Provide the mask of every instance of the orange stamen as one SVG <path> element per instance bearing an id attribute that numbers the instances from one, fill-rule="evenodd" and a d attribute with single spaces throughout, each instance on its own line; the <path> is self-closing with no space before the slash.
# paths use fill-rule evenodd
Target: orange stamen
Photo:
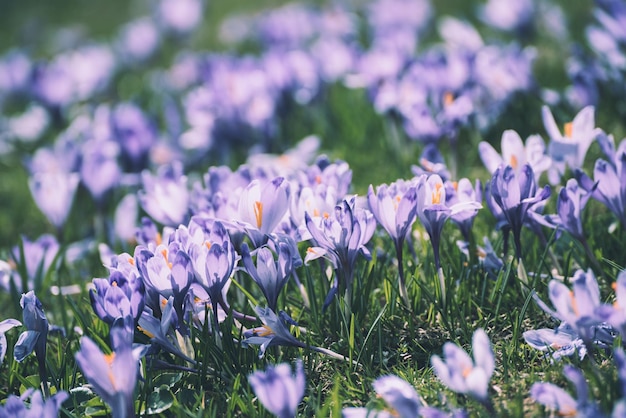
<path id="1" fill-rule="evenodd" d="M 510 158 L 510 160 L 509 165 L 514 169 L 516 169 L 517 168 L 519 163 L 517 157 L 514 155 L 513 154 Z"/>
<path id="2" fill-rule="evenodd" d="M 446 107 L 450 105 L 454 102 L 454 95 L 450 92 L 445 92 L 443 98 L 443 103 L 444 107 Z"/>
<path id="3" fill-rule="evenodd" d="M 134 259 L 131 257 L 129 257 L 128 260 L 129 264 L 134 265 L 135 265 Z"/>
<path id="4" fill-rule="evenodd" d="M 463 368 L 462 374 L 463 378 L 467 378 L 472 371 L 473 369 L 474 368 L 470 366 Z"/>
<path id="5" fill-rule="evenodd" d="M 572 138 L 573 136 L 573 123 L 571 122 L 567 123 L 565 123 L 564 128 L 564 136 L 567 138 Z"/>
<path id="6" fill-rule="evenodd" d="M 155 239 L 157 246 L 160 245 L 161 245 L 162 241 L 162 237 L 160 233 L 157 232 L 156 239 Z"/>
<path id="7" fill-rule="evenodd" d="M 431 198 L 432 204 L 440 204 L 441 202 L 441 194 L 442 184 L 438 182 L 435 186 L 435 190 L 432 193 Z"/>
<path id="8" fill-rule="evenodd" d="M 256 219 L 257 227 L 261 228 L 262 223 L 263 209 L 263 203 L 259 201 L 255 201 L 254 204 L 254 211 Z"/>

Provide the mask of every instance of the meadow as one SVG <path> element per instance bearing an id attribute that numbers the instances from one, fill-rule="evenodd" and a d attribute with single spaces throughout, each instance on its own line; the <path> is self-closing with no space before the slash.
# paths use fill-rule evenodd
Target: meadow
<path id="1" fill-rule="evenodd" d="M 20 2 L 8 0 L 0 22 L 0 120 L 0 392 L 0 417 L 26 416 L 213 416 L 268 417 L 626 416 L 626 250 L 626 11 L 622 1 L 493 0 L 464 2 L 419 0 L 323 1 L 292 3 L 277 0 L 216 2 L 197 0 Z"/>

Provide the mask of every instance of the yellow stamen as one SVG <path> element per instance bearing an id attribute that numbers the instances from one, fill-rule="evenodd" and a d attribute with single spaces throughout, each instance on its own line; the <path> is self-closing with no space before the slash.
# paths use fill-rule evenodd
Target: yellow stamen
<path id="1" fill-rule="evenodd" d="M 155 239 L 157 246 L 160 245 L 161 245 L 162 241 L 162 237 L 160 233 L 157 232 L 156 239 Z"/>
<path id="2" fill-rule="evenodd" d="M 323 216 L 324 219 L 328 219 L 330 215 L 329 214 L 328 212 L 324 212 L 322 216 Z"/>
<path id="3" fill-rule="evenodd" d="M 564 136 L 567 138 L 572 138 L 573 136 L 573 123 L 571 122 L 567 123 L 565 123 L 564 128 Z"/>
<path id="4" fill-rule="evenodd" d="M 463 378 L 467 378 L 472 371 L 473 371 L 473 367 L 469 366 L 463 369 L 462 374 Z"/>
<path id="5" fill-rule="evenodd" d="M 577 302 L 573 291 L 570 291 L 570 293 L 571 303 L 574 314 L 578 316 L 579 315 L 579 311 L 577 306 Z"/>
<path id="6" fill-rule="evenodd" d="M 263 209 L 263 203 L 259 201 L 255 201 L 254 204 L 254 211 L 256 219 L 257 227 L 261 228 L 262 223 Z"/>
<path id="7" fill-rule="evenodd" d="M 314 208 L 313 211 L 313 216 L 315 217 L 319 217 L 320 213 L 318 209 L 316 208 Z"/>
<path id="8" fill-rule="evenodd" d="M 510 158 L 509 165 L 514 169 L 516 169 L 518 166 L 518 160 L 516 156 L 514 155 L 513 154 Z"/>
<path id="9" fill-rule="evenodd" d="M 441 202 L 441 196 L 442 184 L 440 183 L 435 184 L 435 189 L 432 193 L 431 198 L 432 204 L 440 204 Z"/>
<path id="10" fill-rule="evenodd" d="M 169 260 L 168 257 L 168 253 L 167 249 L 163 249 L 161 252 L 165 260 L 166 264 L 169 268 L 170 269 L 172 269 L 173 265 Z"/>
<path id="11" fill-rule="evenodd" d="M 424 158 L 420 158 L 420 163 L 424 169 L 425 170 L 429 172 L 433 172 L 434 171 L 434 167 L 433 163 L 428 160 Z"/>
<path id="12" fill-rule="evenodd" d="M 316 185 L 317 184 L 321 184 L 322 180 L 321 176 L 320 175 L 316 175 L 315 178 Z"/>
<path id="13" fill-rule="evenodd" d="M 118 285 L 117 281 L 113 281 L 111 284 L 111 286 L 116 287 L 118 287 Z"/>
<path id="14" fill-rule="evenodd" d="M 446 107 L 450 105 L 454 102 L 454 95 L 450 92 L 445 92 L 443 98 L 443 106 Z"/>
<path id="15" fill-rule="evenodd" d="M 273 330 L 268 326 L 267 325 L 263 325 L 260 329 L 260 333 L 259 331 L 255 331 L 255 333 L 257 336 L 264 337 L 275 334 Z"/>
<path id="16" fill-rule="evenodd" d="M 133 265 L 134 266 L 135 264 L 134 259 L 131 257 L 129 257 L 128 260 L 129 264 Z"/>
<path id="17" fill-rule="evenodd" d="M 113 363 L 115 358 L 115 353 L 113 352 L 110 354 L 105 354 L 104 357 L 105 361 L 107 364 L 109 368 L 107 375 L 114 389 L 116 389 L 115 376 L 113 375 L 112 366 Z"/>
<path id="18" fill-rule="evenodd" d="M 155 335 L 139 326 L 137 326 L 138 331 L 142 332 L 145 335 L 152 339 L 152 337 L 153 339 Z"/>

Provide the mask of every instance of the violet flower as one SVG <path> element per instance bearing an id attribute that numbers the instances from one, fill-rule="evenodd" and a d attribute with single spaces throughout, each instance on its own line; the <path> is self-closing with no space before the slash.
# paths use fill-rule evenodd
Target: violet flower
<path id="1" fill-rule="evenodd" d="M 307 346 L 304 343 L 296 339 L 290 332 L 289 326 L 296 323 L 283 311 L 279 316 L 269 308 L 263 308 L 258 306 L 254 309 L 264 325 L 244 332 L 245 339 L 241 342 L 245 346 L 251 344 L 260 346 L 259 357 L 262 358 L 269 347 L 281 345 L 282 346 L 292 346 L 304 348 Z"/>
<path id="2" fill-rule="evenodd" d="M 278 296 L 290 277 L 293 269 L 293 258 L 291 246 L 285 243 L 280 242 L 277 244 L 278 256 L 278 260 L 275 261 L 273 252 L 268 247 L 262 247 L 256 250 L 256 266 L 253 261 L 247 244 L 242 244 L 241 252 L 242 258 L 246 271 L 260 287 L 268 303 L 269 308 L 273 311 L 277 311 Z"/>
<path id="3" fill-rule="evenodd" d="M 535 330 L 528 330 L 523 333 L 523 337 L 527 344 L 533 348 L 543 352 L 550 356 L 554 360 L 558 360 L 564 356 L 570 356 L 577 353 L 581 361 L 587 354 L 587 350 L 583 341 L 572 327 L 566 323 L 562 323 L 555 329 L 543 328 Z"/>
<path id="4" fill-rule="evenodd" d="M 22 417 L 55 418 L 60 416 L 62 403 L 69 397 L 68 393 L 64 391 L 60 391 L 45 400 L 40 391 L 37 391 L 33 388 L 29 388 L 19 397 L 13 395 L 9 395 L 4 404 L 0 408 L 0 418 Z M 29 402 L 24 402 L 30 398 Z"/>
<path id="5" fill-rule="evenodd" d="M 265 371 L 256 371 L 248 376 L 248 380 L 259 400 L 265 407 L 269 411 L 279 418 L 292 418 L 296 416 L 297 408 L 305 392 L 305 376 L 302 361 L 297 360 L 295 374 L 292 374 L 291 367 L 286 363 L 279 364 L 275 366 L 268 366 Z"/>
<path id="6" fill-rule="evenodd" d="M 52 265 L 57 258 L 60 248 L 59 242 L 52 234 L 43 234 L 35 240 L 31 241 L 24 236 L 21 237 L 22 241 L 21 249 L 18 245 L 12 249 L 12 258 L 18 266 L 24 265 L 25 271 L 19 267 L 17 273 L 14 277 L 14 283 L 18 292 L 30 290 L 40 291 L 44 278 L 51 268 L 56 267 Z M 21 277 L 22 270 L 27 277 Z"/>
<path id="7" fill-rule="evenodd" d="M 14 359 L 21 363 L 33 350 L 35 353 L 39 368 L 40 381 L 46 385 L 47 380 L 46 357 L 47 338 L 49 325 L 41 303 L 32 290 L 21 296 L 20 304 L 23 310 L 23 324 L 26 330 L 21 333 L 14 347 Z"/>
<path id="8" fill-rule="evenodd" d="M 537 382 L 533 384 L 530 390 L 530 396 L 537 402 L 545 406 L 547 409 L 555 411 L 558 415 L 565 416 L 594 417 L 601 417 L 603 416 L 596 402 L 589 400 L 589 390 L 583 374 L 580 370 L 570 365 L 566 365 L 563 372 L 567 379 L 574 385 L 576 392 L 576 398 L 573 397 L 563 389 L 553 384 L 549 383 Z"/>
<path id="9" fill-rule="evenodd" d="M 501 155 L 497 153 L 491 144 L 484 141 L 480 142 L 478 148 L 480 157 L 488 171 L 492 174 L 502 165 L 510 165 L 518 175 L 526 163 L 532 167 L 535 178 L 537 182 L 542 173 L 550 168 L 552 162 L 550 157 L 546 154 L 544 140 L 538 135 L 532 135 L 527 138 L 525 146 L 517 132 L 513 130 L 507 130 L 503 132 L 501 142 Z"/>
<path id="10" fill-rule="evenodd" d="M 110 325 L 120 318 L 124 319 L 127 317 L 133 318 L 136 323 L 142 312 L 145 304 L 145 288 L 142 277 L 137 269 L 134 265 L 134 260 L 129 255 L 125 255 L 133 262 L 128 266 L 120 265 L 111 268 L 111 272 L 108 279 L 102 278 L 94 278 L 92 282 L 95 288 L 89 291 L 91 304 L 94 311 L 99 318 Z"/>
<path id="11" fill-rule="evenodd" d="M 6 354 L 7 346 L 7 341 L 5 333 L 11 329 L 17 326 L 22 326 L 21 322 L 14 319 L 7 319 L 0 322 L 0 365 L 2 365 L 4 358 Z"/>
<path id="12" fill-rule="evenodd" d="M 241 194 L 239 202 L 239 212 L 240 218 L 246 225 L 246 230 L 255 246 L 261 246 L 264 242 L 264 236 L 273 232 L 287 212 L 289 205 L 289 200 L 290 194 L 289 183 L 282 177 L 278 177 L 264 184 L 258 180 L 253 180 Z"/>
<path id="13" fill-rule="evenodd" d="M 446 192 L 446 204 L 449 208 L 459 203 L 474 202 L 481 206 L 482 198 L 482 188 L 480 180 L 477 179 L 474 186 L 467 178 L 463 178 L 456 182 L 445 181 L 444 185 Z M 478 208 L 471 210 L 463 210 L 451 215 L 450 219 L 458 226 L 465 240 L 469 241 L 474 220 L 478 212 Z"/>
<path id="14" fill-rule="evenodd" d="M 565 124 L 563 134 L 559 129 L 549 108 L 545 105 L 542 109 L 543 122 L 546 130 L 551 140 L 548 151 L 553 163 L 549 173 L 549 179 L 552 184 L 556 184 L 565 173 L 566 166 L 572 170 L 581 169 L 588 149 L 591 144 L 602 131 L 595 127 L 594 106 L 588 106 L 583 109 L 574 117 L 573 121 Z"/>
<path id="15" fill-rule="evenodd" d="M 346 292 L 346 306 L 350 305 L 355 264 L 359 253 L 363 254 L 368 260 L 371 256 L 365 245 L 371 238 L 375 229 L 376 222 L 371 212 L 360 208 L 355 208 L 355 197 L 349 201 L 345 200 L 335 207 L 334 217 L 328 214 L 313 219 L 309 213 L 305 213 L 305 221 L 308 229 L 317 246 L 308 248 L 305 263 L 321 257 L 326 257 L 331 261 L 337 273 L 338 278 L 331 288 L 324 303 L 324 308 L 329 305 L 332 297 L 339 289 Z"/>
<path id="16" fill-rule="evenodd" d="M 598 159 L 595 164 L 594 171 L 594 180 L 592 181 L 585 173 L 580 170 L 575 171 L 576 178 L 583 189 L 590 193 L 593 198 L 597 200 L 609 209 L 617 218 L 621 223 L 624 228 L 626 228 L 626 139 L 619 144 L 617 151 L 610 156 L 611 160 Z"/>
<path id="17" fill-rule="evenodd" d="M 472 347 L 474 360 L 461 348 L 455 344 L 450 342 L 445 343 L 443 348 L 444 360 L 435 355 L 430 358 L 435 373 L 446 386 L 455 392 L 463 394 L 467 393 L 478 400 L 491 410 L 488 393 L 489 381 L 495 369 L 495 363 L 494 354 L 488 337 L 484 330 L 478 329 L 474 333 L 472 340 Z"/>
<path id="18" fill-rule="evenodd" d="M 528 216 L 532 207 L 545 200 L 550 196 L 551 190 L 548 185 L 538 191 L 533 171 L 530 165 L 526 164 L 517 175 L 514 170 L 510 165 L 504 166 L 500 166 L 495 172 L 489 184 L 489 189 L 492 197 L 497 205 L 502 209 L 503 215 L 513 235 L 516 251 L 516 257 L 519 261 L 522 257 L 521 234 L 521 229 Z"/>
<path id="19" fill-rule="evenodd" d="M 71 209 L 76 191 L 80 180 L 78 173 L 58 171 L 60 172 L 36 172 L 30 177 L 28 182 L 31 193 L 38 207 L 52 224 L 59 230 L 63 227 Z"/>
<path id="20" fill-rule="evenodd" d="M 446 191 L 441 177 L 435 174 L 428 177 L 421 177 L 417 186 L 417 215 L 425 228 L 430 238 L 433 249 L 436 268 L 438 272 L 440 268 L 439 246 L 441 235 L 445 222 L 452 216 L 456 216 L 463 212 L 467 211 L 473 213 L 483 206 L 477 201 L 460 201 L 450 206 L 447 206 Z"/>
<path id="21" fill-rule="evenodd" d="M 374 381 L 372 385 L 377 394 L 397 413 L 399 417 L 405 418 L 416 417 L 420 415 L 420 409 L 422 404 L 418 394 L 413 387 L 406 381 L 397 376 L 389 375 L 378 378 Z"/>
<path id="22" fill-rule="evenodd" d="M 372 186 L 370 185 L 368 191 L 368 203 L 371 211 L 376 219 L 383 227 L 391 237 L 394 243 L 398 264 L 400 293 L 405 303 L 409 306 L 408 294 L 405 281 L 403 259 L 403 244 L 416 218 L 416 202 L 417 198 L 416 185 L 399 181 L 388 186 L 384 184 L 376 188 L 376 195 Z"/>
<path id="23" fill-rule="evenodd" d="M 90 192 L 98 204 L 101 204 L 105 193 L 117 185 L 122 176 L 122 172 L 117 160 L 120 150 L 118 143 L 106 140 L 97 140 L 93 139 L 84 143 L 82 147 L 82 159 L 80 172 L 81 180 Z"/>
<path id="24" fill-rule="evenodd" d="M 169 166 L 161 166 L 155 176 L 146 171 L 142 172 L 142 177 L 143 189 L 138 193 L 142 208 L 155 220 L 165 225 L 175 227 L 182 223 L 186 220 L 189 209 L 189 192 L 187 186 L 187 180 L 183 173 L 183 168 L 181 163 L 175 163 Z"/>
<path id="25" fill-rule="evenodd" d="M 113 351 L 109 354 L 104 354 L 90 338 L 82 337 L 80 341 L 81 346 L 79 351 L 75 354 L 76 361 L 83 374 L 94 390 L 111 408 L 113 418 L 135 417 L 134 402 L 134 392 L 139 370 L 139 359 L 133 351 L 132 342 L 133 334 L 124 327 L 113 326 L 111 330 L 111 336 Z"/>

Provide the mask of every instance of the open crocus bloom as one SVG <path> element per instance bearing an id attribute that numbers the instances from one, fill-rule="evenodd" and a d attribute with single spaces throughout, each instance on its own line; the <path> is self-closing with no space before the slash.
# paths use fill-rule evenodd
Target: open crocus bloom
<path id="1" fill-rule="evenodd" d="M 455 344 L 448 342 L 444 345 L 443 350 L 445 361 L 436 355 L 431 357 L 431 362 L 436 374 L 442 382 L 452 390 L 458 393 L 466 393 L 484 402 L 488 397 L 488 389 L 489 381 L 495 369 L 495 359 L 488 336 L 482 329 L 477 329 L 474 334 L 472 340 L 472 345 L 474 360 L 461 348 Z"/>
<path id="2" fill-rule="evenodd" d="M 549 108 L 545 105 L 542 109 L 542 115 L 545 128 L 551 140 L 547 151 L 552 159 L 553 164 L 549 171 L 549 177 L 550 183 L 555 184 L 559 182 L 564 173 L 567 165 L 572 170 L 582 168 L 587 151 L 592 142 L 603 131 L 595 126 L 595 118 L 594 114 L 595 110 L 593 106 L 588 106 L 583 109 L 574 117 L 573 121 L 565 124 L 563 134 L 559 129 Z"/>

